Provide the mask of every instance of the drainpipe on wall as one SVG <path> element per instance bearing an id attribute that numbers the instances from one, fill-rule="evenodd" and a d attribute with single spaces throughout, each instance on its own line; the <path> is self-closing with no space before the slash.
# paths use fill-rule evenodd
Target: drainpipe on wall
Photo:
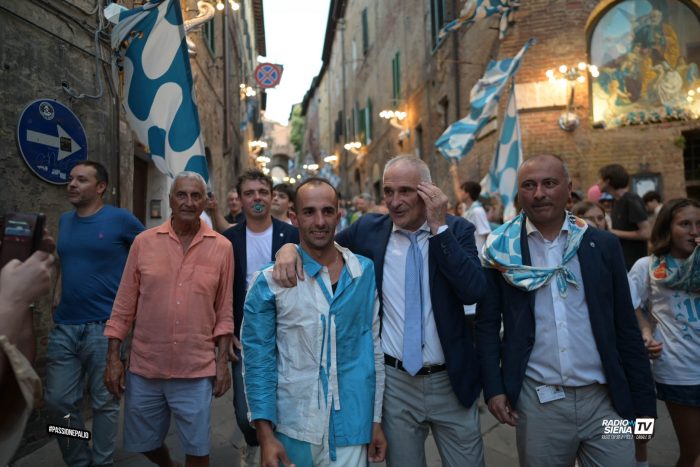
<path id="1" fill-rule="evenodd" d="M 341 122 L 343 126 L 343 144 L 348 143 L 348 129 L 346 124 L 347 120 L 346 101 L 346 80 L 345 45 L 345 22 L 344 18 L 340 18 L 337 23 L 339 28 L 341 39 L 341 69 L 342 101 L 343 121 Z M 343 149 L 343 156 L 340 167 L 340 176 L 343 184 L 342 191 L 344 199 L 349 199 L 350 195 L 349 185 L 348 162 L 349 151 L 347 149 Z"/>
<path id="2" fill-rule="evenodd" d="M 233 146 L 231 142 L 230 115 L 230 59 L 229 30 L 230 12 L 231 8 L 229 2 L 225 0 L 224 4 L 225 6 L 223 22 L 223 28 L 224 32 L 223 36 L 224 74 L 224 119 L 223 146 L 224 150 L 222 155 L 225 156 L 232 152 Z"/>
<path id="3" fill-rule="evenodd" d="M 456 31 L 452 33 L 452 42 L 453 44 L 452 51 L 454 66 L 455 96 L 455 109 L 456 113 L 455 118 L 455 122 L 461 118 L 460 93 L 460 84 L 459 43 L 458 32 Z M 452 0 L 452 10 L 456 18 L 459 13 L 458 12 L 457 0 Z"/>

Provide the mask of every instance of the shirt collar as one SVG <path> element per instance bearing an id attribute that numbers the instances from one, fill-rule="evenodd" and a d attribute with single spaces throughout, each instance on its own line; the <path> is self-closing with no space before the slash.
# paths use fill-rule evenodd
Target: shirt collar
<path id="1" fill-rule="evenodd" d="M 341 246 L 334 242 L 334 246 L 342 255 L 348 271 L 352 279 L 356 278 L 362 274 L 362 269 L 358 260 L 348 249 Z M 320 273 L 323 267 L 322 265 L 315 260 L 298 244 L 297 247 L 302 259 L 304 269 L 313 277 Z"/>
<path id="2" fill-rule="evenodd" d="M 428 233 L 430 235 L 431 231 L 426 220 L 417 230 L 418 231 L 424 231 Z M 405 232 L 411 234 L 409 233 L 414 233 L 404 229 L 403 229 L 399 227 L 395 224 L 393 224 L 392 229 L 392 233 L 399 231 Z"/>
<path id="3" fill-rule="evenodd" d="M 536 233 L 541 236 L 542 236 L 538 229 L 532 223 L 529 218 L 526 217 L 526 233 L 528 237 Z M 568 212 L 567 215 L 564 220 L 564 221 L 560 230 L 560 236 L 562 232 L 569 232 Z"/>
<path id="4" fill-rule="evenodd" d="M 195 235 L 192 243 L 194 244 L 196 240 L 198 240 L 203 237 L 215 237 L 216 233 L 202 220 L 200 220 L 200 227 L 198 231 Z M 168 219 L 156 228 L 156 232 L 160 234 L 167 234 L 174 238 L 178 238 L 177 234 L 174 231 L 172 225 L 172 219 Z"/>

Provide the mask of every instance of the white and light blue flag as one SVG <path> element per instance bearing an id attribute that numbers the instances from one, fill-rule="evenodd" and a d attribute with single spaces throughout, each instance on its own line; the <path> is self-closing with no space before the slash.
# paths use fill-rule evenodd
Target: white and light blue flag
<path id="1" fill-rule="evenodd" d="M 158 169 L 171 177 L 184 170 L 198 172 L 208 181 L 208 171 L 196 102 L 180 3 L 176 0 L 150 0 L 142 6 L 120 12 L 111 37 L 113 54 L 112 69 L 114 80 L 119 86 L 119 92 L 127 120 L 138 140 L 145 148 Z"/>
<path id="2" fill-rule="evenodd" d="M 318 176 L 326 179 L 337 189 L 339 188 L 341 180 L 339 176 L 335 174 L 333 170 L 332 165 L 328 163 L 324 163 L 323 167 L 322 167 L 318 173 Z"/>
<path id="3" fill-rule="evenodd" d="M 501 15 L 499 26 L 499 38 L 502 39 L 505 35 L 508 25 L 512 21 L 514 12 L 519 6 L 520 2 L 517 0 L 468 0 L 461 11 L 459 17 L 446 24 L 440 31 L 438 36 L 441 41 L 449 33 L 455 31 L 464 25 L 468 26 L 484 18 L 497 14 Z"/>
<path id="4" fill-rule="evenodd" d="M 522 58 L 527 50 L 535 41 L 530 38 L 515 57 L 497 61 L 490 61 L 484 75 L 471 90 L 470 99 L 470 112 L 468 116 L 450 125 L 435 143 L 438 150 L 449 161 L 459 161 L 471 150 L 481 129 L 490 121 L 497 117 L 498 105 L 502 91 L 508 81 L 517 71 L 520 65 Z"/>
<path id="5" fill-rule="evenodd" d="M 514 215 L 513 200 L 517 192 L 517 171 L 523 161 L 521 135 L 515 95 L 515 86 L 511 79 L 510 93 L 502 126 L 498 145 L 493 159 L 487 174 L 481 182 L 482 189 L 487 192 L 500 194 L 504 209 L 504 217 L 509 218 Z"/>

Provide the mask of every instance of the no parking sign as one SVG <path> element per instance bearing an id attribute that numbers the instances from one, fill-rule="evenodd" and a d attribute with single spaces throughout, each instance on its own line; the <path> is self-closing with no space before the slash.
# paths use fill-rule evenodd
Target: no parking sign
<path id="1" fill-rule="evenodd" d="M 261 88 L 271 88 L 277 86 L 281 79 L 283 68 L 281 65 L 268 63 L 264 63 L 257 66 L 254 73 L 256 82 Z"/>
<path id="2" fill-rule="evenodd" d="M 39 99 L 30 103 L 23 111 L 19 118 L 16 135 L 20 153 L 31 170 L 44 181 L 55 184 L 68 184 L 68 176 L 75 163 L 87 159 L 87 141 L 85 131 L 80 121 L 74 113 L 60 102 L 50 99 Z"/>

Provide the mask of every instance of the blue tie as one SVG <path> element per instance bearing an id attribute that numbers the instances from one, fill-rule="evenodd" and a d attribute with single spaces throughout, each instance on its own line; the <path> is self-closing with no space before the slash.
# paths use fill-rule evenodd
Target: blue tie
<path id="1" fill-rule="evenodd" d="M 403 350 L 403 367 L 409 374 L 414 375 L 421 369 L 423 364 L 422 353 L 422 338 L 423 332 L 422 327 L 423 289 L 422 291 L 423 257 L 418 242 L 418 236 L 424 232 L 419 230 L 413 233 L 398 231 L 409 239 L 411 243 L 407 255 L 405 274 L 405 304 Z"/>

